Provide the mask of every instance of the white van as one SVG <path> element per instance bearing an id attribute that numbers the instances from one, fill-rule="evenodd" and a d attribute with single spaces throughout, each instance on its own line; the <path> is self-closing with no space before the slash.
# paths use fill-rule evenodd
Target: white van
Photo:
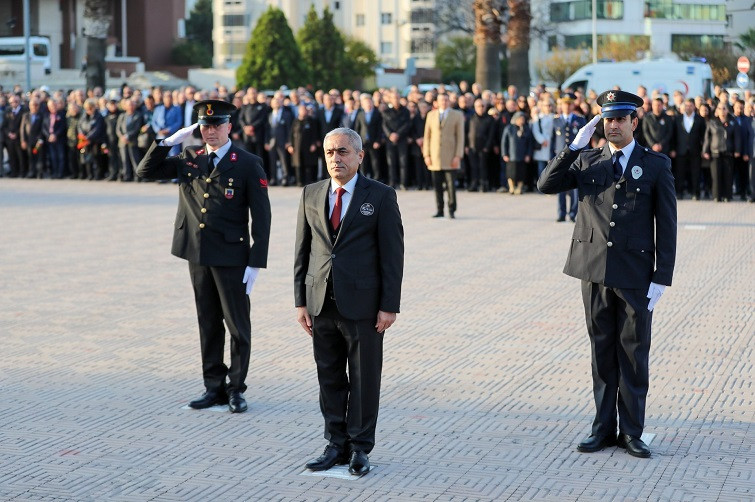
<path id="1" fill-rule="evenodd" d="M 585 91 L 593 90 L 599 94 L 618 85 L 622 90 L 634 93 L 640 85 L 646 86 L 649 96 L 656 88 L 662 92 L 672 94 L 675 90 L 679 90 L 687 97 L 695 97 L 699 95 L 707 97 L 711 96 L 713 91 L 711 67 L 704 62 L 667 60 L 650 60 L 611 62 L 600 62 L 582 67 L 564 81 L 562 89 L 570 88 L 574 90 L 581 88 Z"/>
<path id="2" fill-rule="evenodd" d="M 16 63 L 19 62 L 25 64 L 26 58 L 26 41 L 25 37 L 0 37 L 0 62 Z M 29 43 L 32 49 L 31 60 L 32 63 L 42 64 L 45 74 L 51 74 L 51 51 L 49 38 L 37 36 L 29 36 Z"/>

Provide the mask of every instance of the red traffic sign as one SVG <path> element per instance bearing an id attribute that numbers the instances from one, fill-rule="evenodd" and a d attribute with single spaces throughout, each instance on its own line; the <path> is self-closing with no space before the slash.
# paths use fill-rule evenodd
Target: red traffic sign
<path id="1" fill-rule="evenodd" d="M 744 73 L 748 73 L 750 69 L 750 62 L 748 58 L 744 56 L 741 57 L 737 59 L 737 68 L 739 72 Z"/>

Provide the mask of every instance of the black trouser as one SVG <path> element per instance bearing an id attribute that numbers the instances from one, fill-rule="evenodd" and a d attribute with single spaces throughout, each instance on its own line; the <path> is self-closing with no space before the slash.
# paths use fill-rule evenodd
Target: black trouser
<path id="1" fill-rule="evenodd" d="M 362 174 L 377 181 L 385 182 L 385 174 L 382 165 L 382 149 L 373 149 L 371 144 L 364 147 L 365 154 L 364 159 L 361 169 Z"/>
<path id="2" fill-rule="evenodd" d="M 20 139 L 13 140 L 7 139 L 6 142 L 6 147 L 8 152 L 11 177 L 21 177 L 26 176 L 26 165 L 24 155 L 24 151 L 21 147 Z"/>
<path id="3" fill-rule="evenodd" d="M 476 190 L 479 186 L 483 187 L 486 191 L 489 187 L 489 173 L 488 152 L 472 150 L 470 149 L 468 156 L 469 164 L 470 167 L 468 179 L 468 188 L 471 190 Z"/>
<path id="4" fill-rule="evenodd" d="M 234 390 L 241 392 L 246 390 L 245 379 L 248 372 L 251 342 L 250 302 L 246 290 L 246 286 L 242 281 L 246 266 L 230 267 L 213 267 L 200 265 L 189 262 L 189 269 L 194 291 L 199 328 L 204 385 L 208 391 L 224 392 Z M 223 363 L 225 336 L 224 319 L 230 334 L 230 368 Z M 226 375 L 229 381 L 226 387 Z"/>
<path id="5" fill-rule="evenodd" d="M 277 176 L 277 170 L 276 161 L 280 161 L 281 171 L 281 180 L 283 185 L 287 185 L 292 177 L 292 173 L 290 171 L 290 162 L 288 153 L 283 145 L 279 146 L 277 144 L 269 149 L 270 180 L 276 180 Z"/>
<path id="6" fill-rule="evenodd" d="M 733 174 L 734 182 L 736 185 L 736 195 L 740 195 L 743 200 L 746 197 L 748 189 L 749 165 L 749 158 L 746 162 L 741 154 L 738 158 L 733 158 Z"/>
<path id="7" fill-rule="evenodd" d="M 313 348 L 320 389 L 320 408 L 325 422 L 324 431 L 325 439 L 343 449 L 349 444 L 355 449 L 369 453 L 375 445 L 375 432 L 378 414 L 383 354 L 383 333 L 377 333 L 375 329 L 376 318 L 361 320 L 347 320 L 339 314 L 332 299 L 326 299 L 322 312 L 313 318 Z"/>
<path id="8" fill-rule="evenodd" d="M 121 171 L 121 179 L 124 181 L 133 181 L 135 170 L 142 158 L 141 150 L 133 143 L 129 143 L 124 145 L 120 146 L 120 154 L 122 170 Z"/>
<path id="9" fill-rule="evenodd" d="M 408 157 L 408 145 L 405 138 L 400 138 L 396 144 L 389 141 L 386 142 L 386 151 L 388 170 L 388 184 L 395 188 L 398 184 L 406 185 Z"/>
<path id="10" fill-rule="evenodd" d="M 615 434 L 617 425 L 616 418 L 618 410 L 618 427 L 620 432 L 640 438 L 644 429 L 645 407 L 649 381 L 649 359 L 652 313 L 647 310 L 647 289 L 624 289 L 610 288 L 597 283 L 582 281 L 582 294 L 588 332 L 591 344 L 593 388 L 596 412 L 592 430 L 592 435 L 606 435 Z"/>
<path id="11" fill-rule="evenodd" d="M 677 155 L 674 161 L 674 175 L 675 187 L 677 196 L 682 196 L 684 191 L 685 185 L 692 196 L 699 197 L 700 193 L 700 184 L 701 164 L 702 160 L 699 153 L 688 152 L 681 155 Z"/>
<path id="12" fill-rule="evenodd" d="M 432 179 L 435 192 L 437 212 L 442 214 L 444 210 L 444 189 L 443 185 L 445 180 L 445 188 L 448 193 L 448 206 L 450 212 L 455 212 L 457 207 L 456 199 L 455 178 L 456 170 L 442 170 L 440 171 L 432 171 Z"/>
<path id="13" fill-rule="evenodd" d="M 67 148 L 68 166 L 70 172 L 71 178 L 84 178 L 84 169 L 80 162 L 80 152 L 76 145 L 71 145 L 69 144 Z"/>
<path id="14" fill-rule="evenodd" d="M 719 154 L 721 156 L 711 157 L 711 185 L 712 197 L 714 200 L 727 199 L 732 199 L 732 163 L 733 157 L 729 154 Z"/>

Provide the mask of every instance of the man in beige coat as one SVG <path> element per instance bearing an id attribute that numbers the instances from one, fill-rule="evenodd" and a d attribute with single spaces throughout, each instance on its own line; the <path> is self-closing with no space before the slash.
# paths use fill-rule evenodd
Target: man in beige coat
<path id="1" fill-rule="evenodd" d="M 448 194 L 449 217 L 454 219 L 456 210 L 455 173 L 459 170 L 464 150 L 464 118 L 462 112 L 449 108 L 449 98 L 447 94 L 439 94 L 437 98 L 438 107 L 428 113 L 425 123 L 423 149 L 424 160 L 431 173 L 436 196 L 437 212 L 433 217 L 444 217 L 444 203 L 443 186 L 444 180 Z"/>

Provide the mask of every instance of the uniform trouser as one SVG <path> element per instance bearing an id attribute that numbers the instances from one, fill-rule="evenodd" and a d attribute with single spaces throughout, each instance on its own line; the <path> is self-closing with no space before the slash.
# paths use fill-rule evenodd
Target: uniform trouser
<path id="1" fill-rule="evenodd" d="M 561 219 L 566 217 L 567 211 L 567 207 L 566 200 L 568 195 L 570 202 L 569 200 L 568 214 L 572 219 L 576 218 L 578 207 L 578 191 L 574 189 L 558 193 L 558 218 Z"/>
<path id="2" fill-rule="evenodd" d="M 435 191 L 437 211 L 438 213 L 442 213 L 444 209 L 444 180 L 445 182 L 445 188 L 448 193 L 448 206 L 450 212 L 455 212 L 457 208 L 455 181 L 456 170 L 443 170 L 439 171 L 431 171 L 434 190 Z"/>
<path id="3" fill-rule="evenodd" d="M 397 143 L 386 142 L 386 153 L 388 169 L 388 184 L 394 187 L 400 184 L 405 185 L 407 176 L 408 152 L 408 144 L 404 138 L 400 138 Z"/>
<path id="4" fill-rule="evenodd" d="M 685 186 L 692 196 L 699 197 L 700 193 L 700 187 L 701 159 L 700 154 L 689 153 L 677 156 L 674 161 L 674 175 L 675 187 L 677 195 L 682 196 Z"/>
<path id="5" fill-rule="evenodd" d="M 647 289 L 626 289 L 610 288 L 597 283 L 582 281 L 582 294 L 588 332 L 591 344 L 593 388 L 596 412 L 592 430 L 593 435 L 615 435 L 617 410 L 619 432 L 640 437 L 644 428 L 645 407 L 649 381 L 649 359 L 652 313 L 647 310 Z"/>
<path id="6" fill-rule="evenodd" d="M 727 154 L 721 154 L 720 156 L 711 158 L 711 186 L 712 198 L 716 200 L 724 198 L 731 199 L 732 185 L 732 156 Z"/>
<path id="7" fill-rule="evenodd" d="M 348 443 L 354 449 L 369 453 L 375 445 L 375 432 L 378 415 L 383 353 L 383 334 L 375 331 L 375 319 L 349 320 L 341 317 L 331 299 L 326 301 L 323 311 L 313 319 L 313 347 L 320 389 L 320 407 L 324 420 L 324 438 L 344 450 Z"/>
<path id="8" fill-rule="evenodd" d="M 221 267 L 203 266 L 189 262 L 189 269 L 194 291 L 198 319 L 204 384 L 207 390 L 223 392 L 234 390 L 241 392 L 246 390 L 245 379 L 248 372 L 251 342 L 250 302 L 246 290 L 246 285 L 242 282 L 245 266 Z M 230 334 L 230 368 L 223 363 L 225 336 L 224 319 Z M 229 381 L 226 386 L 226 375 Z"/>

